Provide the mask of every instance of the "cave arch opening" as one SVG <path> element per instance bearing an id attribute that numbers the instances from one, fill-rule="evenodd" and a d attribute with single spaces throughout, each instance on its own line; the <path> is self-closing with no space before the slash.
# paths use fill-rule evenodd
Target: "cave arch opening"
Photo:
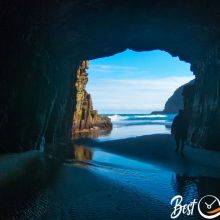
<path id="1" fill-rule="evenodd" d="M 154 49 L 159 49 L 167 51 L 174 56 L 178 55 L 180 59 L 191 63 L 191 68 L 196 76 L 196 85 L 188 91 L 187 101 L 189 105 L 192 117 L 189 134 L 190 141 L 196 145 L 206 148 L 219 148 L 219 126 L 220 122 L 219 101 L 219 21 L 219 2 L 195 1 L 191 2 L 181 1 L 127 1 L 97 1 L 95 5 L 89 2 L 69 1 L 60 3 L 44 1 L 33 5 L 27 1 L 18 2 L 13 6 L 6 4 L 2 20 L 6 26 L 1 36 L 2 40 L 1 56 L 6 58 L 1 61 L 2 86 L 3 90 L 1 112 L 2 119 L 0 131 L 2 151 L 17 151 L 37 148 L 44 138 L 46 143 L 59 143 L 71 141 L 72 116 L 75 100 L 71 97 L 74 80 L 73 73 L 82 59 L 92 59 L 111 55 L 123 51 L 127 48 L 137 51 L 148 51 Z M 13 13 L 14 8 L 20 9 L 22 13 Z"/>
<path id="2" fill-rule="evenodd" d="M 124 52 L 118 53 L 112 56 L 95 59 L 89 61 L 87 73 L 88 74 L 85 87 L 86 90 L 89 95 L 86 103 L 91 103 L 92 107 L 87 107 L 87 122 L 91 124 L 91 128 L 93 128 L 92 124 L 94 121 L 96 128 L 97 126 L 89 112 L 90 110 L 98 113 L 98 115 L 110 117 L 114 129 L 109 133 L 109 137 L 99 138 L 102 140 L 114 139 L 140 135 L 160 133 L 169 133 L 170 125 L 174 116 L 179 109 L 183 109 L 183 98 L 182 94 L 183 90 L 182 86 L 188 83 L 194 79 L 193 74 L 190 69 L 190 64 L 180 60 L 178 57 L 174 57 L 162 50 L 157 50 L 138 52 L 130 50 L 125 50 Z M 165 108 L 165 104 L 177 89 L 176 95 L 169 104 Z"/>

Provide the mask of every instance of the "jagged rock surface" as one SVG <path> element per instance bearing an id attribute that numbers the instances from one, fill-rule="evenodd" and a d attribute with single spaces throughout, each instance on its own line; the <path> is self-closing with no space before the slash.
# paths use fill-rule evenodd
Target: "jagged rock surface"
<path id="1" fill-rule="evenodd" d="M 72 120 L 75 100 L 72 94 L 73 88 L 76 79 L 72 72 L 76 71 L 81 60 L 88 60 L 112 55 L 127 49 L 138 51 L 148 51 L 156 49 L 164 50 L 191 64 L 191 68 L 196 77 L 194 86 L 185 97 L 186 107 L 190 113 L 190 125 L 188 136 L 191 143 L 204 148 L 213 149 L 220 149 L 219 139 L 220 131 L 220 2 L 216 0 L 195 0 L 191 1 L 179 0 L 147 0 L 143 1 L 127 0 L 118 1 L 114 0 L 56 1 L 42 0 L 36 1 L 25 0 L 21 1 L 0 1 L 0 24 L 1 28 L 0 43 L 0 78 L 1 97 L 0 104 L 0 151 L 19 151 L 39 148 L 43 144 L 51 144 L 68 143 L 72 136 Z"/>
<path id="2" fill-rule="evenodd" d="M 92 99 L 90 94 L 86 91 L 86 85 L 88 81 L 88 74 L 85 69 L 88 69 L 88 61 L 83 61 L 79 67 L 76 74 L 76 81 L 75 85 L 76 89 L 76 98 L 75 96 L 76 102 L 76 108 L 74 113 L 73 122 L 73 136 L 74 136 L 76 132 L 82 132 L 86 131 L 86 132 L 94 130 L 111 130 L 112 126 L 111 119 L 105 116 L 103 116 L 99 115 L 97 111 L 93 109 Z"/>
<path id="3" fill-rule="evenodd" d="M 191 80 L 191 81 L 181 86 L 175 90 L 173 94 L 166 102 L 163 110 L 161 111 L 154 111 L 150 114 L 173 114 L 178 113 L 179 110 L 184 108 L 183 91 L 184 87 L 188 85 L 189 84 L 193 84 L 194 82 L 194 80 Z"/>

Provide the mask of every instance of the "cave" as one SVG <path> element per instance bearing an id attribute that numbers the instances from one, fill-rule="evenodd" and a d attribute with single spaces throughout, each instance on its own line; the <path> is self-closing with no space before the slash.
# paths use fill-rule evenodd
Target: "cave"
<path id="1" fill-rule="evenodd" d="M 34 149 L 38 149 L 43 145 L 48 144 L 63 146 L 71 141 L 71 135 L 72 123 L 75 101 L 73 94 L 75 93 L 74 84 L 76 80 L 76 72 L 82 60 L 89 60 L 112 55 L 127 49 L 138 51 L 163 50 L 191 64 L 191 69 L 195 76 L 195 84 L 186 88 L 184 92 L 184 110 L 190 114 L 190 124 L 188 132 L 188 140 L 196 147 L 219 150 L 220 118 L 220 76 L 219 72 L 220 68 L 220 3 L 216 1 L 200 0 L 186 1 L 182 0 L 178 1 L 173 0 L 141 1 L 92 0 L 78 1 L 69 0 L 61 1 L 9 1 L 0 3 L 1 27 L 1 101 L 0 114 L 1 118 L 0 129 L 0 152 L 15 151 L 19 152 Z"/>

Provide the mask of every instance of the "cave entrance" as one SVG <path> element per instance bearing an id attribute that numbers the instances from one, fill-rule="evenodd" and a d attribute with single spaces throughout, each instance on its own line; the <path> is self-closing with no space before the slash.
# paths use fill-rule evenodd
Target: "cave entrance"
<path id="1" fill-rule="evenodd" d="M 87 93 L 85 103 L 87 111 L 87 123 L 90 123 L 91 129 L 93 123 L 102 130 L 108 130 L 108 126 L 102 125 L 102 123 L 106 124 L 106 120 L 100 120 L 96 123 L 88 112 L 94 112 L 102 117 L 106 117 L 110 118 L 113 125 L 111 132 L 104 132 L 104 135 L 99 136 L 100 140 L 118 139 L 149 134 L 170 133 L 170 126 L 175 115 L 179 109 L 183 109 L 182 85 L 186 84 L 193 80 L 194 76 L 190 69 L 190 64 L 179 60 L 179 57 L 172 57 L 169 53 L 160 50 L 156 50 L 145 52 L 136 52 L 127 50 L 112 56 L 92 60 L 87 63 L 86 79 L 84 81 L 86 85 L 85 89 Z M 168 100 L 172 95 L 172 99 Z M 82 118 L 85 118 L 82 113 Z"/>

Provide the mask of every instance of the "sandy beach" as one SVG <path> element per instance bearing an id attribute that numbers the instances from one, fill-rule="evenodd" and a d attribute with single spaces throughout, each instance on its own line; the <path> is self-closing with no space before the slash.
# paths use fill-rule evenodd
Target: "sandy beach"
<path id="1" fill-rule="evenodd" d="M 109 152 L 126 156 L 140 160 L 146 161 L 164 167 L 168 168 L 174 171 L 179 172 L 190 175 L 207 175 L 214 176 L 219 175 L 220 165 L 220 152 L 216 151 L 211 151 L 203 149 L 195 148 L 186 145 L 184 149 L 184 155 L 175 152 L 175 142 L 173 136 L 169 134 L 155 134 L 153 135 L 147 135 L 133 138 L 129 138 L 125 139 L 100 142 L 88 139 L 83 139 L 76 141 L 76 145 L 77 144 L 93 148 L 99 148 Z M 211 160 L 206 158 L 213 158 Z M 210 168 L 209 170 L 206 168 Z"/>
<path id="2" fill-rule="evenodd" d="M 150 135 L 134 138 L 104 142 L 100 142 L 92 140 L 79 140 L 74 144 L 75 153 L 65 161 L 61 162 L 55 162 L 54 159 L 49 159 L 38 152 L 29 152 L 19 155 L 15 154 L 8 156 L 2 156 L 0 159 L 0 171 L 8 172 L 13 174 L 14 170 L 21 174 L 12 179 L 10 175 L 3 177 L 8 180 L 0 185 L 0 211 L 2 219 L 107 219 L 170 219 L 170 215 L 172 210 L 170 203 L 171 198 L 177 194 L 181 194 L 188 200 L 199 197 L 204 194 L 212 194 L 219 195 L 220 171 L 220 153 L 186 147 L 184 157 L 174 152 L 175 146 L 172 136 L 164 134 L 165 135 Z M 197 212 L 191 219 L 201 219 Z M 28 160 L 35 161 L 30 168 Z M 213 159 L 207 161 L 207 157 Z M 184 220 L 184 216 L 178 218 Z"/>

